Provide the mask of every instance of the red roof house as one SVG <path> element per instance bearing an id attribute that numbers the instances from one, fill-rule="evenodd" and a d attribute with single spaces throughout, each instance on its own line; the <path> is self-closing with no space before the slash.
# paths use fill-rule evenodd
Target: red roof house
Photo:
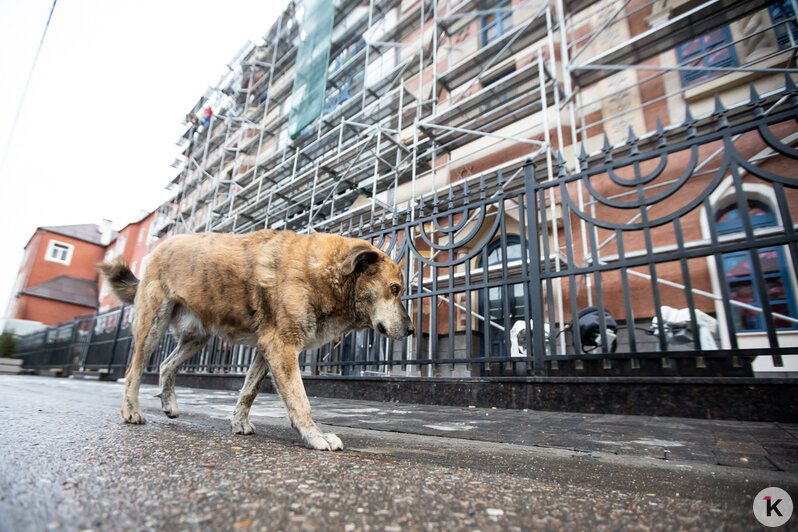
<path id="1" fill-rule="evenodd" d="M 94 312 L 97 307 L 97 273 L 96 264 L 104 258 L 107 243 L 115 236 L 110 227 L 110 222 L 105 222 L 103 227 L 93 224 L 70 225 L 38 228 L 25 246 L 23 259 L 5 315 L 10 318 L 37 321 L 49 325 L 72 319 L 79 315 Z"/>

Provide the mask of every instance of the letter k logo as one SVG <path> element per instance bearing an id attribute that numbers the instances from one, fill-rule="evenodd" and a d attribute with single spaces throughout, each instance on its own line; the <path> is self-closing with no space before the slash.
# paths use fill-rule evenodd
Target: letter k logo
<path id="1" fill-rule="evenodd" d="M 782 526 L 790 520 L 793 512 L 793 502 L 790 494 L 781 488 L 773 487 L 769 487 L 760 491 L 753 500 L 753 511 L 754 515 L 759 522 L 767 527 L 775 527 Z"/>
<path id="2" fill-rule="evenodd" d="M 778 506 L 782 501 L 782 499 L 778 499 L 774 504 L 771 496 L 765 496 L 764 499 L 766 502 L 766 516 L 771 517 L 774 512 L 780 517 L 784 516 L 778 508 Z"/>

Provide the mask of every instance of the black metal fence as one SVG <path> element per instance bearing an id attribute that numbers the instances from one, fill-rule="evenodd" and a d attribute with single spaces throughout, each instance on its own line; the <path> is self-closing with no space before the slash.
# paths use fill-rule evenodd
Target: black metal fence
<path id="1" fill-rule="evenodd" d="M 24 359 L 23 368 L 41 371 L 50 371 L 63 376 L 77 371 L 92 372 L 117 377 L 124 373 L 132 344 L 131 328 L 133 315 L 133 307 L 121 307 L 102 314 L 82 317 L 20 337 L 17 352 L 14 357 Z"/>
<path id="2" fill-rule="evenodd" d="M 528 163 L 514 172 L 499 171 L 453 184 L 445 195 L 431 193 L 403 211 L 352 220 L 340 232 L 369 240 L 401 263 L 407 282 L 405 298 L 418 334 L 402 341 L 389 340 L 371 331 L 351 332 L 321 348 L 299 354 L 304 372 L 316 375 L 385 375 L 483 377 L 514 375 L 751 375 L 751 361 L 758 357 L 773 368 L 782 367 L 784 355 L 798 355 L 798 285 L 798 239 L 793 218 L 798 211 L 795 136 L 798 105 L 795 86 L 788 77 L 784 91 L 761 97 L 752 89 L 749 104 L 727 109 L 718 102 L 714 113 L 696 121 L 687 110 L 685 122 L 638 139 L 630 128 L 628 141 L 614 147 L 605 137 L 604 147 L 590 157 L 583 146 L 576 169 L 554 153 L 547 165 Z M 120 373 L 129 357 L 131 309 L 124 308 L 24 337 L 19 350 L 27 368 L 57 367 Z M 183 366 L 182 372 L 244 373 L 255 350 L 215 338 Z M 151 360 L 149 369 L 155 372 L 176 341 L 167 335 Z"/>

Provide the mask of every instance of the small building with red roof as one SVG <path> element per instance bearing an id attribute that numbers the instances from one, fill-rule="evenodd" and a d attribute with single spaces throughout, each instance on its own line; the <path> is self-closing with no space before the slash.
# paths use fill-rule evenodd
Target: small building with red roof
<path id="1" fill-rule="evenodd" d="M 41 322 L 47 326 L 72 319 L 76 316 L 94 312 L 97 308 L 97 284 L 98 276 L 96 265 L 105 256 L 107 244 L 116 236 L 110 226 L 111 221 L 104 221 L 102 225 L 90 224 L 38 227 L 24 248 L 23 258 L 5 314 L 8 318 Z"/>

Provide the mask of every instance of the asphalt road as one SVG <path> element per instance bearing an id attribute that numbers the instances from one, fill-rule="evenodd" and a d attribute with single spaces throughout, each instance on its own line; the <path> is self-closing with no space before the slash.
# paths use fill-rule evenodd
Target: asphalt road
<path id="1" fill-rule="evenodd" d="M 312 451 L 302 448 L 285 418 L 268 416 L 255 418 L 259 433 L 249 437 L 232 435 L 225 413 L 232 408 L 229 392 L 219 392 L 219 400 L 183 401 L 181 418 L 168 420 L 144 389 L 142 406 L 149 423 L 142 426 L 125 426 L 119 417 L 122 384 L 34 377 L 0 376 L 0 531 L 83 530 L 565 530 L 762 530 L 751 513 L 752 498 L 760 490 L 773 484 L 798 494 L 797 474 L 595 452 L 584 452 L 344 427 L 321 427 L 338 433 L 348 449 L 335 453 Z M 798 527 L 795 515 L 786 527 Z M 325 399 L 312 399 L 315 406 Z"/>

